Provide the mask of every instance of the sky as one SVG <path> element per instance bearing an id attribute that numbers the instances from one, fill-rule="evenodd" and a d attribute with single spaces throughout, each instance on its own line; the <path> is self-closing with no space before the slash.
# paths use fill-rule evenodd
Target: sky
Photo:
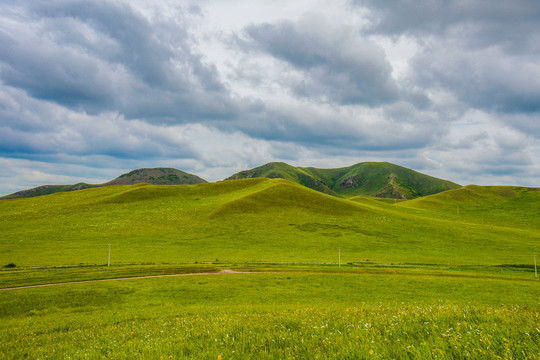
<path id="1" fill-rule="evenodd" d="M 540 186 L 540 2 L 536 0 L 493 1 L 489 0 L 296 0 L 212 0 L 204 1 L 150 0 L 108 1 L 66 0 L 0 1 L 0 196 L 44 184 L 103 183 L 133 169 L 148 167 L 174 167 L 213 182 L 271 161 L 284 161 L 291 165 L 336 168 L 367 161 L 387 161 L 460 184 Z"/>

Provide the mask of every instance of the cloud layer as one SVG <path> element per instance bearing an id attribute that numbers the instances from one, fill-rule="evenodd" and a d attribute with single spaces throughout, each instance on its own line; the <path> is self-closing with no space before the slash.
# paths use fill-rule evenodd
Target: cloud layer
<path id="1" fill-rule="evenodd" d="M 96 2 L 53 0 L 24 3 L 7 1 L 0 5 L 0 162 L 5 170 L 0 178 L 0 195 L 41 184 L 107 180 L 136 167 L 173 166 L 215 181 L 236 171 L 271 161 L 283 161 L 302 166 L 338 167 L 371 160 L 389 161 L 460 183 L 539 185 L 540 165 L 540 7 L 537 1 L 519 1 L 496 4 L 486 0 L 460 1 L 328 1 L 316 8 L 311 1 L 265 5 L 241 0 L 225 3 L 215 1 L 184 3 L 179 7 L 175 1 L 104 1 Z"/>

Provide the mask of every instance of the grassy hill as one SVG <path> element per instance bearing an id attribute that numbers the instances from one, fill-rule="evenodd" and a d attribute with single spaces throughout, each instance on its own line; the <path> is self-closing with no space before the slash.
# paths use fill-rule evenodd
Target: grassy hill
<path id="1" fill-rule="evenodd" d="M 540 188 L 505 186 L 483 186 L 469 185 L 462 188 L 449 191 L 434 195 L 401 203 L 403 208 L 417 211 L 426 216 L 498 226 L 512 226 L 526 228 L 540 228 Z"/>
<path id="2" fill-rule="evenodd" d="M 483 264 L 528 264 L 533 251 L 538 250 L 540 224 L 537 219 L 540 190 L 521 188 L 469 187 L 396 204 L 367 197 L 356 197 L 348 200 L 326 195 L 283 179 L 255 178 L 195 185 L 159 186 L 146 184 L 109 186 L 31 198 L 0 201 L 0 226 L 2 230 L 0 264 L 14 263 L 18 265 L 102 264 L 107 262 L 108 243 L 112 243 L 112 259 L 114 263 L 235 261 L 244 262 L 337 262 L 337 248 L 341 248 L 341 262 L 372 261 L 378 263 Z M 460 207 L 460 214 L 454 214 L 457 203 Z M 495 209 L 492 217 L 487 209 Z"/>
<path id="3" fill-rule="evenodd" d="M 158 185 L 198 184 L 207 182 L 205 180 L 195 175 L 171 168 L 145 168 L 138 169 L 122 175 L 113 180 L 103 184 L 92 184 L 80 183 L 72 185 L 44 185 L 34 188 L 20 191 L 0 198 L 1 199 L 10 199 L 32 197 L 46 195 L 61 192 L 66 192 L 91 188 L 114 185 L 129 185 L 141 183 L 146 183 Z"/>
<path id="4" fill-rule="evenodd" d="M 296 167 L 280 162 L 274 162 L 249 170 L 242 171 L 228 178 L 227 180 L 259 177 L 274 178 L 283 178 L 324 193 L 336 196 L 349 197 L 361 195 L 366 195 L 384 198 L 401 199 L 410 199 L 437 193 L 448 190 L 459 188 L 459 185 L 446 180 L 439 179 L 396 165 L 384 162 L 369 162 L 361 163 L 348 167 L 332 169 L 321 169 L 310 167 Z"/>

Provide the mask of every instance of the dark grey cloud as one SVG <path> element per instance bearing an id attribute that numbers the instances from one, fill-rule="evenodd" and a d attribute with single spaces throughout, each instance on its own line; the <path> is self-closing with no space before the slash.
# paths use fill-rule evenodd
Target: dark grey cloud
<path id="1" fill-rule="evenodd" d="M 150 20 L 128 5 L 107 1 L 95 2 L 58 0 L 30 2 L 19 9 L 23 14 L 14 25 L 10 24 L 0 29 L 0 79 L 4 84 L 25 90 L 31 96 L 56 103 L 72 109 L 94 114 L 105 111 L 117 111 L 129 118 L 147 118 L 151 121 L 171 123 L 183 123 L 197 121 L 198 117 L 219 118 L 230 116 L 237 111 L 214 66 L 206 64 L 201 55 L 194 50 L 194 39 L 188 36 L 188 24 L 181 11 L 178 17 Z"/>
<path id="2" fill-rule="evenodd" d="M 52 161 L 56 157 L 63 154 L 70 154 L 74 156 L 84 156 L 101 155 L 119 159 L 165 159 L 200 158 L 200 154 L 187 139 L 173 139 L 168 135 L 171 130 L 156 131 L 145 126 L 136 126 L 119 123 L 112 125 L 107 122 L 98 122 L 94 120 L 92 124 L 101 129 L 92 131 L 91 126 L 82 127 L 75 125 L 55 128 L 48 132 L 34 133 L 22 132 L 7 128 L 2 129 L 0 137 L 0 156 L 12 158 L 38 159 Z M 80 130 L 88 131 L 83 134 Z"/>
<path id="3" fill-rule="evenodd" d="M 493 113 L 524 114 L 540 112 L 540 66 L 537 60 L 540 53 L 540 2 L 532 0 L 523 0 L 508 2 L 496 2 L 485 0 L 457 1 L 451 0 L 392 1 L 376 2 L 358 0 L 352 4 L 364 7 L 369 11 L 371 23 L 364 29 L 369 33 L 385 36 L 407 36 L 416 41 L 420 48 L 415 57 L 411 60 L 408 81 L 428 94 L 443 91 L 455 97 L 464 104 L 463 108 L 471 107 Z"/>
<path id="4" fill-rule="evenodd" d="M 392 69 L 381 48 L 368 40 L 358 36 L 352 29 L 331 26 L 320 21 L 318 17 L 307 17 L 298 22 L 284 21 L 274 24 L 264 24 L 248 26 L 245 31 L 248 41 L 241 44 L 245 49 L 265 52 L 286 62 L 302 73 L 302 81 L 289 84 L 296 95 L 310 98 L 319 97 L 342 104 L 364 104 L 373 106 L 391 102 L 398 98 L 398 87 L 391 75 Z"/>
<path id="5" fill-rule="evenodd" d="M 52 44 L 44 44 L 40 41 L 28 42 L 15 42 L 4 34 L 0 34 L 1 59 L 0 70 L 0 75 L 3 82 L 7 85 L 26 90 L 33 97 L 58 103 L 62 105 L 74 108 L 82 108 L 92 113 L 112 108 L 116 97 L 116 90 L 111 79 L 111 74 L 103 64 L 83 54 L 67 49 L 60 49 Z"/>
<path id="6" fill-rule="evenodd" d="M 371 24 L 367 27 L 370 31 L 392 35 L 398 35 L 409 34 L 413 36 L 447 36 L 458 37 L 463 41 L 476 47 L 497 44 L 501 44 L 514 52 L 518 49 L 522 49 L 527 52 L 540 50 L 540 45 L 532 40 L 538 39 L 538 26 L 540 22 L 540 3 L 534 0 L 499 1 L 483 0 L 398 0 L 380 1 L 352 0 L 353 4 L 369 8 Z M 523 44 L 533 45 L 524 49 Z"/>
<path id="7" fill-rule="evenodd" d="M 247 114 L 247 118 L 240 117 L 232 125 L 255 138 L 273 141 L 290 142 L 323 152 L 331 152 L 333 148 L 338 151 L 361 150 L 373 151 L 415 149 L 425 147 L 447 132 L 448 126 L 438 119 L 436 113 L 432 111 L 420 111 L 409 103 L 401 101 L 384 107 L 380 109 L 372 109 L 366 108 L 341 111 L 332 107 L 318 106 L 307 108 L 301 104 L 286 106 L 274 106 L 258 113 Z"/>
<path id="8" fill-rule="evenodd" d="M 500 122 L 504 124 L 511 124 L 512 127 L 520 131 L 525 134 L 527 134 L 536 138 L 540 138 L 540 120 L 537 113 L 530 113 L 526 114 L 504 114 L 499 117 Z"/>
<path id="9" fill-rule="evenodd" d="M 0 77 L 6 85 L 23 90 L 32 97 L 99 117 L 103 114 L 117 114 L 122 118 L 160 124 L 204 123 L 226 132 L 239 131 L 256 138 L 300 143 L 309 146 L 337 146 L 355 148 L 390 148 L 421 147 L 434 138 L 424 130 L 434 128 L 430 125 L 420 130 L 413 129 L 402 119 L 412 119 L 410 109 L 400 117 L 394 108 L 392 117 L 378 124 L 364 124 L 364 115 L 343 114 L 344 119 L 335 119 L 336 113 L 321 114 L 294 106 L 273 105 L 256 98 L 247 99 L 233 98 L 220 80 L 216 67 L 207 63 L 195 49 L 196 42 L 189 32 L 188 14 L 180 12 L 178 18 L 147 18 L 128 5 L 114 2 L 56 1 L 36 1 L 21 9 L 24 15 L 15 28 L 6 28 L 0 39 L 7 51 L 0 52 Z M 360 35 L 351 27 L 321 22 L 319 16 L 306 16 L 299 22 L 282 21 L 275 24 L 252 25 L 244 30 L 248 40 L 243 43 L 244 49 L 261 52 L 280 59 L 301 73 L 301 81 L 285 80 L 293 93 L 311 101 L 328 102 L 338 105 L 365 105 L 372 107 L 395 103 L 401 96 L 425 109 L 430 102 L 421 93 L 407 92 L 400 88 L 391 75 L 392 69 L 381 48 Z M 20 143 L 29 153 L 43 151 L 29 146 L 35 139 L 26 144 Z M 43 143 L 67 141 L 56 134 Z M 150 151 L 163 154 L 162 150 L 149 146 L 147 152 L 141 151 L 141 156 Z M 102 147 L 105 153 L 115 153 L 112 147 L 93 143 Z M 72 131 L 77 134 L 83 127 L 71 122 Z M 137 154 L 126 142 L 126 154 Z M 41 121 L 37 120 L 28 126 L 36 128 Z M 20 118 L 10 123 L 29 123 Z M 390 133 L 392 141 L 380 140 Z M 83 136 L 80 142 L 89 142 L 89 136 Z M 16 135 L 19 124 L 11 129 Z M 392 131 L 385 131 L 384 126 L 390 126 Z M 8 114 L 16 118 L 18 112 Z M 79 153 L 86 150 L 70 149 Z"/>
<path id="10" fill-rule="evenodd" d="M 349 25 L 330 23 L 322 16 L 310 14 L 297 21 L 283 21 L 247 26 L 235 42 L 245 54 L 241 69 L 235 75 L 257 87 L 274 82 L 297 98 L 310 102 L 313 106 L 299 104 L 290 106 L 265 104 L 255 113 L 249 113 L 250 121 L 243 121 L 241 117 L 232 123 L 244 132 L 254 137 L 268 140 L 295 142 L 309 147 L 329 150 L 331 148 L 379 151 L 396 149 L 421 148 L 434 141 L 447 131 L 446 119 L 431 109 L 431 101 L 416 85 L 406 81 L 397 81 L 392 75 L 392 68 L 382 48 L 361 33 L 360 29 Z M 269 79 L 263 68 L 254 63 L 253 57 L 264 63 L 269 58 L 278 60 L 283 71 Z"/>
<path id="11" fill-rule="evenodd" d="M 53 26 L 48 27 L 49 33 L 53 34 L 63 44 L 74 44 L 91 51 L 99 57 L 125 66 L 139 79 L 147 84 L 161 87 L 171 85 L 169 80 L 173 74 L 168 74 L 168 64 L 174 56 L 173 45 L 184 45 L 182 40 L 187 38 L 185 30 L 181 25 L 176 27 L 176 37 L 169 37 L 172 43 L 167 41 L 161 42 L 156 29 L 144 18 L 127 5 L 110 2 L 66 1 L 38 1 L 31 3 L 29 7 L 31 15 L 36 16 L 46 22 L 53 22 Z M 105 37 L 112 41 L 115 47 L 107 49 L 101 49 L 98 44 L 90 42 L 82 31 L 78 33 L 67 33 L 65 32 L 75 25 L 87 25 L 96 35 Z M 63 26 L 67 23 L 67 27 Z"/>
<path id="12" fill-rule="evenodd" d="M 492 112 L 513 113 L 533 113 L 540 112 L 540 64 L 534 59 L 506 56 L 496 49 L 472 52 L 453 47 L 450 43 L 444 42 L 428 46 L 412 61 L 412 68 L 415 83 L 427 89 L 443 89 L 452 93 L 464 103 L 476 108 Z"/>
<path id="13" fill-rule="evenodd" d="M 75 112 L 56 105 L 40 101 L 28 96 L 24 92 L 0 86 L 0 91 L 3 95 L 0 99 L 0 157 L 7 157 L 33 159 L 48 159 L 63 154 L 69 154 L 74 156 L 99 155 L 125 159 L 174 158 L 197 158 L 201 156 L 188 139 L 182 135 L 180 130 L 154 126 L 142 121 L 129 121 L 115 113 L 104 113 L 92 116 Z"/>

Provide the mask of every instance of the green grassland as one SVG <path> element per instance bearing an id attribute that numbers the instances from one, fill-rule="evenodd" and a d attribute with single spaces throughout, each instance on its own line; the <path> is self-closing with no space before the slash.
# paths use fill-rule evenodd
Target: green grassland
<path id="1" fill-rule="evenodd" d="M 144 184 L 111 186 L 31 198 L 0 201 L 0 265 L 15 263 L 17 267 L 0 269 L 0 289 L 58 282 L 57 286 L 0 290 L 0 358 L 179 359 L 315 359 L 402 359 L 507 358 L 537 359 L 540 352 L 540 284 L 534 276 L 533 257 L 540 244 L 540 191 L 534 188 L 469 186 L 413 200 L 397 201 L 361 196 L 345 199 L 326 195 L 283 179 L 257 178 L 196 185 L 162 186 Z M 225 268 L 249 273 L 180 276 L 92 282 L 85 281 L 160 275 L 216 273 Z M 112 266 L 106 266 L 109 244 Z"/>
<path id="2" fill-rule="evenodd" d="M 540 221 L 534 214 L 539 214 L 540 191 L 514 188 L 506 189 L 519 195 L 506 197 L 497 194 L 498 188 L 464 188 L 412 201 L 388 203 L 364 197 L 347 200 L 325 195 L 285 180 L 258 178 L 188 186 L 157 186 L 145 184 L 129 186 L 112 186 L 32 198 L 0 201 L 0 226 L 2 230 L 0 264 L 14 263 L 19 266 L 32 266 L 78 264 L 103 264 L 107 262 L 108 244 L 111 243 L 111 262 L 116 263 L 165 263 L 218 261 L 231 262 L 336 262 L 340 247 L 342 263 L 354 263 L 367 260 L 383 264 L 417 263 L 462 265 L 469 264 L 530 264 L 533 252 L 538 250 Z M 481 195 L 486 198 L 480 203 L 469 200 Z M 465 200 L 458 199 L 464 192 L 468 193 Z"/>
<path id="3" fill-rule="evenodd" d="M 342 272 L 335 267 L 332 272 L 302 271 L 243 274 L 192 276 L 74 284 L 42 288 L 0 291 L 0 354 L 9 359 L 30 358 L 131 359 L 135 358 L 156 359 L 258 359 L 343 359 L 347 358 L 396 359 L 512 358 L 537 359 L 540 348 L 540 314 L 538 300 L 539 284 L 533 280 L 514 281 L 473 277 L 454 277 L 434 276 L 428 272 L 410 273 L 384 273 Z"/>

